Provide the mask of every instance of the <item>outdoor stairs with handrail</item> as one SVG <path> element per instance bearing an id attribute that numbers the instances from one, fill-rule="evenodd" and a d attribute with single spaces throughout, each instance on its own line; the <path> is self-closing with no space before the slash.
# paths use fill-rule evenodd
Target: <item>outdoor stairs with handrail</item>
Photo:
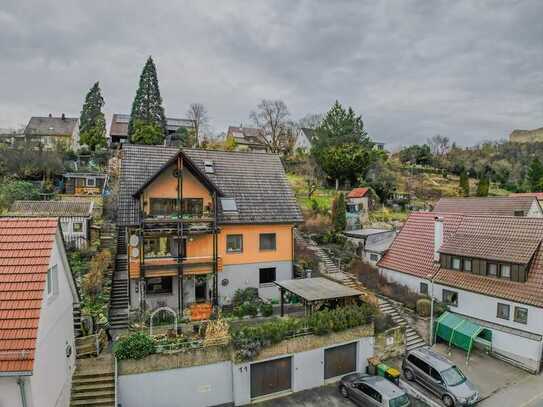
<path id="1" fill-rule="evenodd" d="M 385 314 L 390 316 L 395 324 L 405 327 L 406 347 L 406 351 L 408 351 L 419 348 L 423 346 L 426 346 L 426 342 L 408 322 L 404 316 L 399 312 L 394 304 L 386 299 L 380 296 L 379 301 L 379 308 L 381 312 Z"/>
<path id="2" fill-rule="evenodd" d="M 128 280 L 128 260 L 126 250 L 126 242 L 124 229 L 119 229 L 117 236 L 117 252 L 115 260 L 115 269 L 113 275 L 112 287 L 110 303 L 109 315 L 110 329 L 118 331 L 128 329 L 128 311 L 129 307 Z"/>
<path id="3" fill-rule="evenodd" d="M 72 380 L 71 400 L 70 405 L 72 407 L 84 406 L 89 407 L 115 407 L 115 374 L 113 360 L 111 355 L 104 355 L 97 358 L 77 360 L 76 370 L 73 375 Z"/>

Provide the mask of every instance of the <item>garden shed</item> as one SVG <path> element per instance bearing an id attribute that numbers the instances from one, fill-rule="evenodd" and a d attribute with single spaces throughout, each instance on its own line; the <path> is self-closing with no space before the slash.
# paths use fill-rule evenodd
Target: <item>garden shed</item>
<path id="1" fill-rule="evenodd" d="M 299 298 L 305 308 L 306 313 L 310 313 L 322 306 L 327 305 L 332 307 L 350 305 L 356 303 L 362 293 L 355 289 L 322 277 L 314 277 L 316 278 L 297 279 L 278 281 L 274 282 L 279 288 L 281 295 L 281 316 L 284 316 L 284 311 L 285 295 L 287 292 Z"/>
<path id="2" fill-rule="evenodd" d="M 476 323 L 451 312 L 444 312 L 439 318 L 436 323 L 435 333 L 436 337 L 439 337 L 448 343 L 466 351 L 468 359 L 475 342 L 479 342 L 485 344 L 490 348 L 492 339 L 492 332 L 488 329 L 481 326 Z"/>

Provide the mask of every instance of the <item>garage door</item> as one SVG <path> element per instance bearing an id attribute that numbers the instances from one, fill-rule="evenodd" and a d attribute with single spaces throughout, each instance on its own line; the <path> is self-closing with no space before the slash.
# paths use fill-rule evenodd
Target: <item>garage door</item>
<path id="1" fill-rule="evenodd" d="M 253 398 L 269 394 L 291 389 L 291 358 L 289 357 L 264 362 L 251 364 L 251 398 Z"/>
<path id="2" fill-rule="evenodd" d="M 324 378 L 327 379 L 356 371 L 356 357 L 357 343 L 356 342 L 349 344 L 331 348 L 325 349 L 324 360 L 325 358 L 324 369 Z"/>

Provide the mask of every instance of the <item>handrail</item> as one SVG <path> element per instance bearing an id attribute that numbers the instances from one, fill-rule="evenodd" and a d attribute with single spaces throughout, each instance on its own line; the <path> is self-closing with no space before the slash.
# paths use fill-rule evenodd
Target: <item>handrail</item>
<path id="1" fill-rule="evenodd" d="M 114 406 L 117 407 L 118 407 L 118 389 L 117 391 L 118 383 L 118 361 L 116 356 L 114 356 L 114 400 L 115 402 Z"/>

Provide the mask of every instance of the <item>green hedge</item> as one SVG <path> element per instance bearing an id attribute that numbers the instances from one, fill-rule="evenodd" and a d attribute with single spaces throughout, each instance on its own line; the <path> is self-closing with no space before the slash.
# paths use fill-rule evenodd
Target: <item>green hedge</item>
<path id="1" fill-rule="evenodd" d="M 148 335 L 142 332 L 137 332 L 125 337 L 124 337 L 115 343 L 114 348 L 114 354 L 119 360 L 132 359 L 141 359 L 149 355 L 156 353 L 156 341 Z"/>

